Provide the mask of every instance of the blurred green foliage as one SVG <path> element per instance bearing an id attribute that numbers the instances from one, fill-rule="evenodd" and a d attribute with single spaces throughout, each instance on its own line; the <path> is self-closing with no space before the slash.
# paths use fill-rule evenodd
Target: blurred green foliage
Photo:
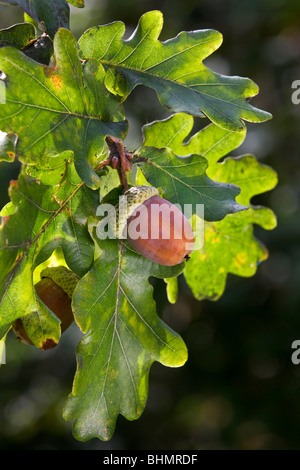
<path id="1" fill-rule="evenodd" d="M 12 334 L 7 339 L 7 364 L 0 368 L 0 449 L 174 449 L 300 449 L 300 439 L 300 367 L 291 362 L 291 343 L 300 337 L 300 290 L 298 286 L 300 279 L 300 138 L 300 107 L 291 102 L 292 82 L 300 78 L 300 32 L 299 25 L 300 3 L 292 0 L 228 0 L 184 0 L 113 0 L 86 0 L 86 8 L 82 10 L 71 7 L 71 29 L 77 38 L 89 27 L 117 20 L 124 21 L 129 31 L 134 29 L 141 14 L 152 9 L 160 9 L 166 21 L 160 40 L 165 40 L 184 30 L 214 28 L 223 33 L 224 43 L 205 63 L 218 72 L 249 77 L 260 86 L 260 94 L 252 100 L 253 104 L 272 113 L 274 119 L 261 125 L 250 124 L 245 142 L 234 154 L 253 153 L 261 162 L 271 165 L 279 174 L 279 186 L 273 191 L 257 198 L 254 202 L 271 206 L 278 218 L 278 228 L 271 232 L 257 231 L 257 235 L 269 248 L 270 258 L 259 267 L 258 273 L 251 279 L 229 277 L 225 294 L 217 303 L 195 301 L 182 279 L 176 304 L 168 304 L 163 281 L 156 280 L 156 299 L 159 313 L 168 324 L 181 334 L 189 349 L 189 360 L 182 368 L 172 370 L 156 364 L 151 369 L 148 405 L 142 417 L 137 422 L 128 422 L 120 416 L 114 438 L 106 444 L 96 439 L 85 443 L 76 442 L 71 433 L 71 424 L 63 421 L 61 410 L 71 386 L 76 366 L 74 350 L 81 334 L 75 324 L 65 333 L 62 341 L 54 350 L 43 352 L 18 343 Z M 130 123 L 128 146 L 135 149 L 141 141 L 140 126 L 169 114 L 160 106 L 154 92 L 139 86 L 125 104 Z M 10 179 L 18 176 L 18 164 L 2 163 L 0 167 L 0 206 L 8 201 L 7 189 Z M 0 28 L 5 27 L 23 20 L 21 9 L 0 5 Z"/>

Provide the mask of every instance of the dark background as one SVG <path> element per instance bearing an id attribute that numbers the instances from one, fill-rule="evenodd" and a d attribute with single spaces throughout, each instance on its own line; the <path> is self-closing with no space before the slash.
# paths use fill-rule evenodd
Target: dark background
<path id="1" fill-rule="evenodd" d="M 168 324 L 181 334 L 189 349 L 189 360 L 183 368 L 171 369 L 155 363 L 151 369 L 149 396 L 145 411 L 139 421 L 129 422 L 119 416 L 114 437 L 107 443 L 94 439 L 85 443 L 76 442 L 71 433 L 71 424 L 62 419 L 62 408 L 71 387 L 76 365 L 73 351 L 80 335 L 75 324 L 67 331 L 58 347 L 47 353 L 18 343 L 12 334 L 7 339 L 7 364 L 0 369 L 0 449 L 117 449 L 121 450 L 190 449 L 300 449 L 300 367 L 291 362 L 292 342 L 300 338 L 300 225 L 299 221 L 300 169 L 299 129 L 300 107 L 291 103 L 292 82 L 300 78 L 300 2 L 273 0 L 168 0 L 132 0 L 96 1 L 86 0 L 86 10 L 71 8 L 71 29 L 77 38 L 89 27 L 117 20 L 123 21 L 132 33 L 141 14 L 153 9 L 162 10 L 166 21 L 160 40 L 171 38 L 183 30 L 214 28 L 224 35 L 223 45 L 205 63 L 218 72 L 249 77 L 260 86 L 260 94 L 252 100 L 253 104 L 272 113 L 273 119 L 263 124 L 247 124 L 248 132 L 245 142 L 234 154 L 253 153 L 261 162 L 271 165 L 280 176 L 277 189 L 252 201 L 270 206 L 278 216 L 278 227 L 270 233 L 256 228 L 257 237 L 268 246 L 270 258 L 260 266 L 256 275 L 249 279 L 229 276 L 225 293 L 218 302 L 196 302 L 182 280 L 180 286 L 180 297 L 175 305 L 168 305 L 163 285 L 158 282 L 156 298 L 159 313 Z M 169 115 L 160 106 L 154 92 L 138 86 L 126 103 L 131 129 L 128 140 L 134 146 L 141 141 L 140 128 L 143 124 Z M 7 188 L 10 179 L 17 176 L 18 164 L 0 163 L 0 206 L 8 201 Z M 0 5 L 0 28 L 23 21 L 21 9 Z"/>

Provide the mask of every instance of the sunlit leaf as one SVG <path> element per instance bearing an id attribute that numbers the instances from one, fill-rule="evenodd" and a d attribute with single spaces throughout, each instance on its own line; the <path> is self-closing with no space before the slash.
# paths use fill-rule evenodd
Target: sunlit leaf
<path id="1" fill-rule="evenodd" d="M 103 152 L 104 139 L 107 134 L 120 136 L 126 132 L 127 124 L 115 98 L 106 91 L 103 84 L 104 76 L 104 68 L 92 61 L 84 69 L 78 57 L 76 41 L 68 30 L 62 29 L 55 35 L 54 46 L 56 67 L 53 68 L 38 64 L 28 58 L 18 50 L 11 48 L 0 48 L 0 68 L 6 75 L 6 105 L 0 107 L 0 126 L 2 131 L 18 134 L 17 153 L 21 161 L 32 165 L 45 166 L 50 159 L 66 151 L 73 151 L 75 164 L 78 173 L 88 186 L 94 188 L 99 185 L 100 179 L 92 168 L 98 156 Z"/>
<path id="2" fill-rule="evenodd" d="M 167 366 L 178 367 L 184 364 L 187 358 L 187 353 L 184 341 L 157 316 L 155 303 L 152 294 L 153 289 L 149 282 L 149 276 L 164 278 L 178 275 L 183 269 L 182 265 L 171 268 L 155 264 L 135 253 L 116 241 L 108 241 L 104 247 L 104 253 L 95 263 L 93 267 L 78 284 L 74 295 L 73 304 L 76 321 L 85 334 L 77 349 L 78 367 L 72 392 L 67 402 L 64 414 L 66 419 L 75 419 L 74 434 L 78 439 L 85 440 L 95 437 L 105 440 L 110 438 L 114 431 L 117 417 L 120 413 L 130 420 L 137 419 L 143 411 L 148 393 L 148 378 L 150 366 L 156 360 Z"/>
<path id="3" fill-rule="evenodd" d="M 9 193 L 12 201 L 1 211 L 2 223 L 0 233 L 0 263 L 1 267 L 0 288 L 0 328 L 7 328 L 16 318 L 22 318 L 26 321 L 40 325 L 40 336 L 33 342 L 40 347 L 40 343 L 51 335 L 55 335 L 54 340 L 58 342 L 60 332 L 57 320 L 37 297 L 33 285 L 33 273 L 36 266 L 48 259 L 54 250 L 61 246 L 68 267 L 80 277 L 86 273 L 92 265 L 94 257 L 94 245 L 87 228 L 87 220 L 90 214 L 94 214 L 98 199 L 97 195 L 82 183 L 74 184 L 72 176 L 67 173 L 59 186 L 46 186 L 36 180 L 21 174 L 18 180 L 11 182 Z"/>
<path id="4" fill-rule="evenodd" d="M 125 25 L 121 22 L 115 22 L 108 25 L 92 28 L 85 32 L 79 40 L 82 57 L 86 59 L 94 58 L 100 62 L 108 72 L 105 82 L 110 91 L 120 96 L 124 100 L 137 85 L 142 84 L 155 90 L 162 104 L 173 112 L 182 112 L 201 117 L 205 115 L 211 120 L 220 126 L 235 131 L 243 129 L 244 125 L 243 121 L 260 122 L 269 119 L 271 115 L 252 106 L 246 99 L 255 96 L 258 92 L 258 87 L 254 82 L 246 78 L 225 76 L 214 72 L 205 66 L 202 61 L 211 54 L 221 45 L 222 36 L 219 32 L 212 30 L 201 30 L 189 32 L 181 32 L 177 37 L 164 42 L 158 40 L 163 24 L 162 12 L 156 11 L 150 11 L 142 16 L 136 29 L 129 39 L 123 39 L 125 31 Z"/>
<path id="5" fill-rule="evenodd" d="M 69 4 L 70 4 L 78 8 L 83 8 L 85 5 L 84 0 L 67 0 Z"/>
<path id="6" fill-rule="evenodd" d="M 154 123 L 144 127 L 144 144 L 170 148 L 179 155 L 188 155 L 192 152 L 198 152 L 208 160 L 207 175 L 215 181 L 235 183 L 242 189 L 236 200 L 240 204 L 250 208 L 245 211 L 227 215 L 223 220 L 215 222 L 205 222 L 204 243 L 201 249 L 193 251 L 184 271 L 185 277 L 195 297 L 199 299 L 208 298 L 216 301 L 224 291 L 228 273 L 247 277 L 255 274 L 258 264 L 267 258 L 267 250 L 262 243 L 255 238 L 253 225 L 256 224 L 267 230 L 273 229 L 276 225 L 276 217 L 270 209 L 251 205 L 251 197 L 273 189 L 277 182 L 277 175 L 271 168 L 258 162 L 254 156 L 230 157 L 221 163 L 217 162 L 242 143 L 245 137 L 245 132 L 238 133 L 223 129 L 211 124 L 191 137 L 185 142 L 193 127 L 193 117 L 182 114 L 177 114 L 164 121 Z"/>

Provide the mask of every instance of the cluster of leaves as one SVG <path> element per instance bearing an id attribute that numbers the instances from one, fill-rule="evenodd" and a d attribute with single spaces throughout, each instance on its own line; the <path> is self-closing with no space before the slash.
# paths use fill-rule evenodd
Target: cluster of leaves
<path id="1" fill-rule="evenodd" d="M 137 419 L 144 409 L 147 397 L 149 368 L 154 361 L 173 367 L 180 367 L 187 359 L 187 349 L 181 337 L 158 318 L 149 277 L 153 276 L 166 280 L 170 301 L 176 301 L 176 279 L 182 274 L 197 299 L 218 299 L 223 293 L 228 273 L 244 276 L 254 275 L 257 265 L 267 257 L 266 248 L 253 236 L 253 223 L 272 230 L 277 223 L 271 209 L 251 205 L 251 198 L 276 186 L 276 175 L 272 169 L 261 164 L 251 155 L 222 158 L 242 143 L 247 132 L 244 121 L 261 122 L 270 118 L 269 114 L 252 106 L 247 99 L 258 93 L 258 87 L 249 79 L 219 75 L 206 67 L 202 61 L 220 46 L 223 37 L 217 31 L 207 30 L 180 33 L 177 37 L 164 42 L 158 40 L 163 24 L 162 13 L 153 10 L 142 16 L 136 29 L 129 39 L 124 40 L 125 26 L 120 21 L 87 30 L 77 43 L 69 29 L 69 6 L 64 0 L 40 1 L 4 1 L 21 6 L 26 11 L 26 22 L 0 31 L 0 67 L 5 85 L 6 105 L 0 105 L 1 160 L 13 161 L 16 156 L 22 165 L 18 181 L 12 181 L 9 188 L 10 202 L 1 210 L 0 251 L 0 339 L 5 337 L 13 321 L 21 317 L 32 341 L 38 348 L 47 337 L 58 341 L 60 334 L 59 321 L 35 294 L 34 284 L 38 267 L 48 262 L 57 250 L 62 250 L 65 264 L 80 278 L 73 297 L 74 318 L 84 335 L 76 351 L 78 365 L 72 390 L 64 410 L 65 419 L 74 419 L 74 436 L 82 441 L 95 437 L 108 440 L 113 434 L 119 413 L 131 420 Z M 128 127 L 122 103 L 139 83 L 154 89 L 162 105 L 170 111 L 170 118 L 143 126 L 143 146 L 134 152 L 131 180 L 159 188 L 164 198 L 178 204 L 204 204 L 205 233 L 203 246 L 193 252 L 189 261 L 172 268 L 155 264 L 136 253 L 124 241 L 96 239 L 98 197 L 109 196 L 120 184 L 115 170 L 98 169 L 100 161 L 107 157 L 106 135 L 125 139 Z M 208 117 L 211 123 L 191 137 L 194 117 Z M 74 6 L 83 6 L 82 0 L 72 0 Z M 38 37 L 38 28 L 44 27 L 44 32 Z"/>

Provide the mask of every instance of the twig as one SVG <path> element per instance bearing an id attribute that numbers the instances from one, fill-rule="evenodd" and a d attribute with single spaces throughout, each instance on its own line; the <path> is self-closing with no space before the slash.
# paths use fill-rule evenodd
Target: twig
<path id="1" fill-rule="evenodd" d="M 109 150 L 109 156 L 110 164 L 113 168 L 117 169 L 122 187 L 122 192 L 125 193 L 128 189 L 128 185 L 127 176 L 126 172 L 131 170 L 131 165 L 130 161 L 131 159 L 131 155 L 125 149 L 122 141 L 116 137 L 110 136 L 106 136 L 106 142 L 108 146 Z"/>

